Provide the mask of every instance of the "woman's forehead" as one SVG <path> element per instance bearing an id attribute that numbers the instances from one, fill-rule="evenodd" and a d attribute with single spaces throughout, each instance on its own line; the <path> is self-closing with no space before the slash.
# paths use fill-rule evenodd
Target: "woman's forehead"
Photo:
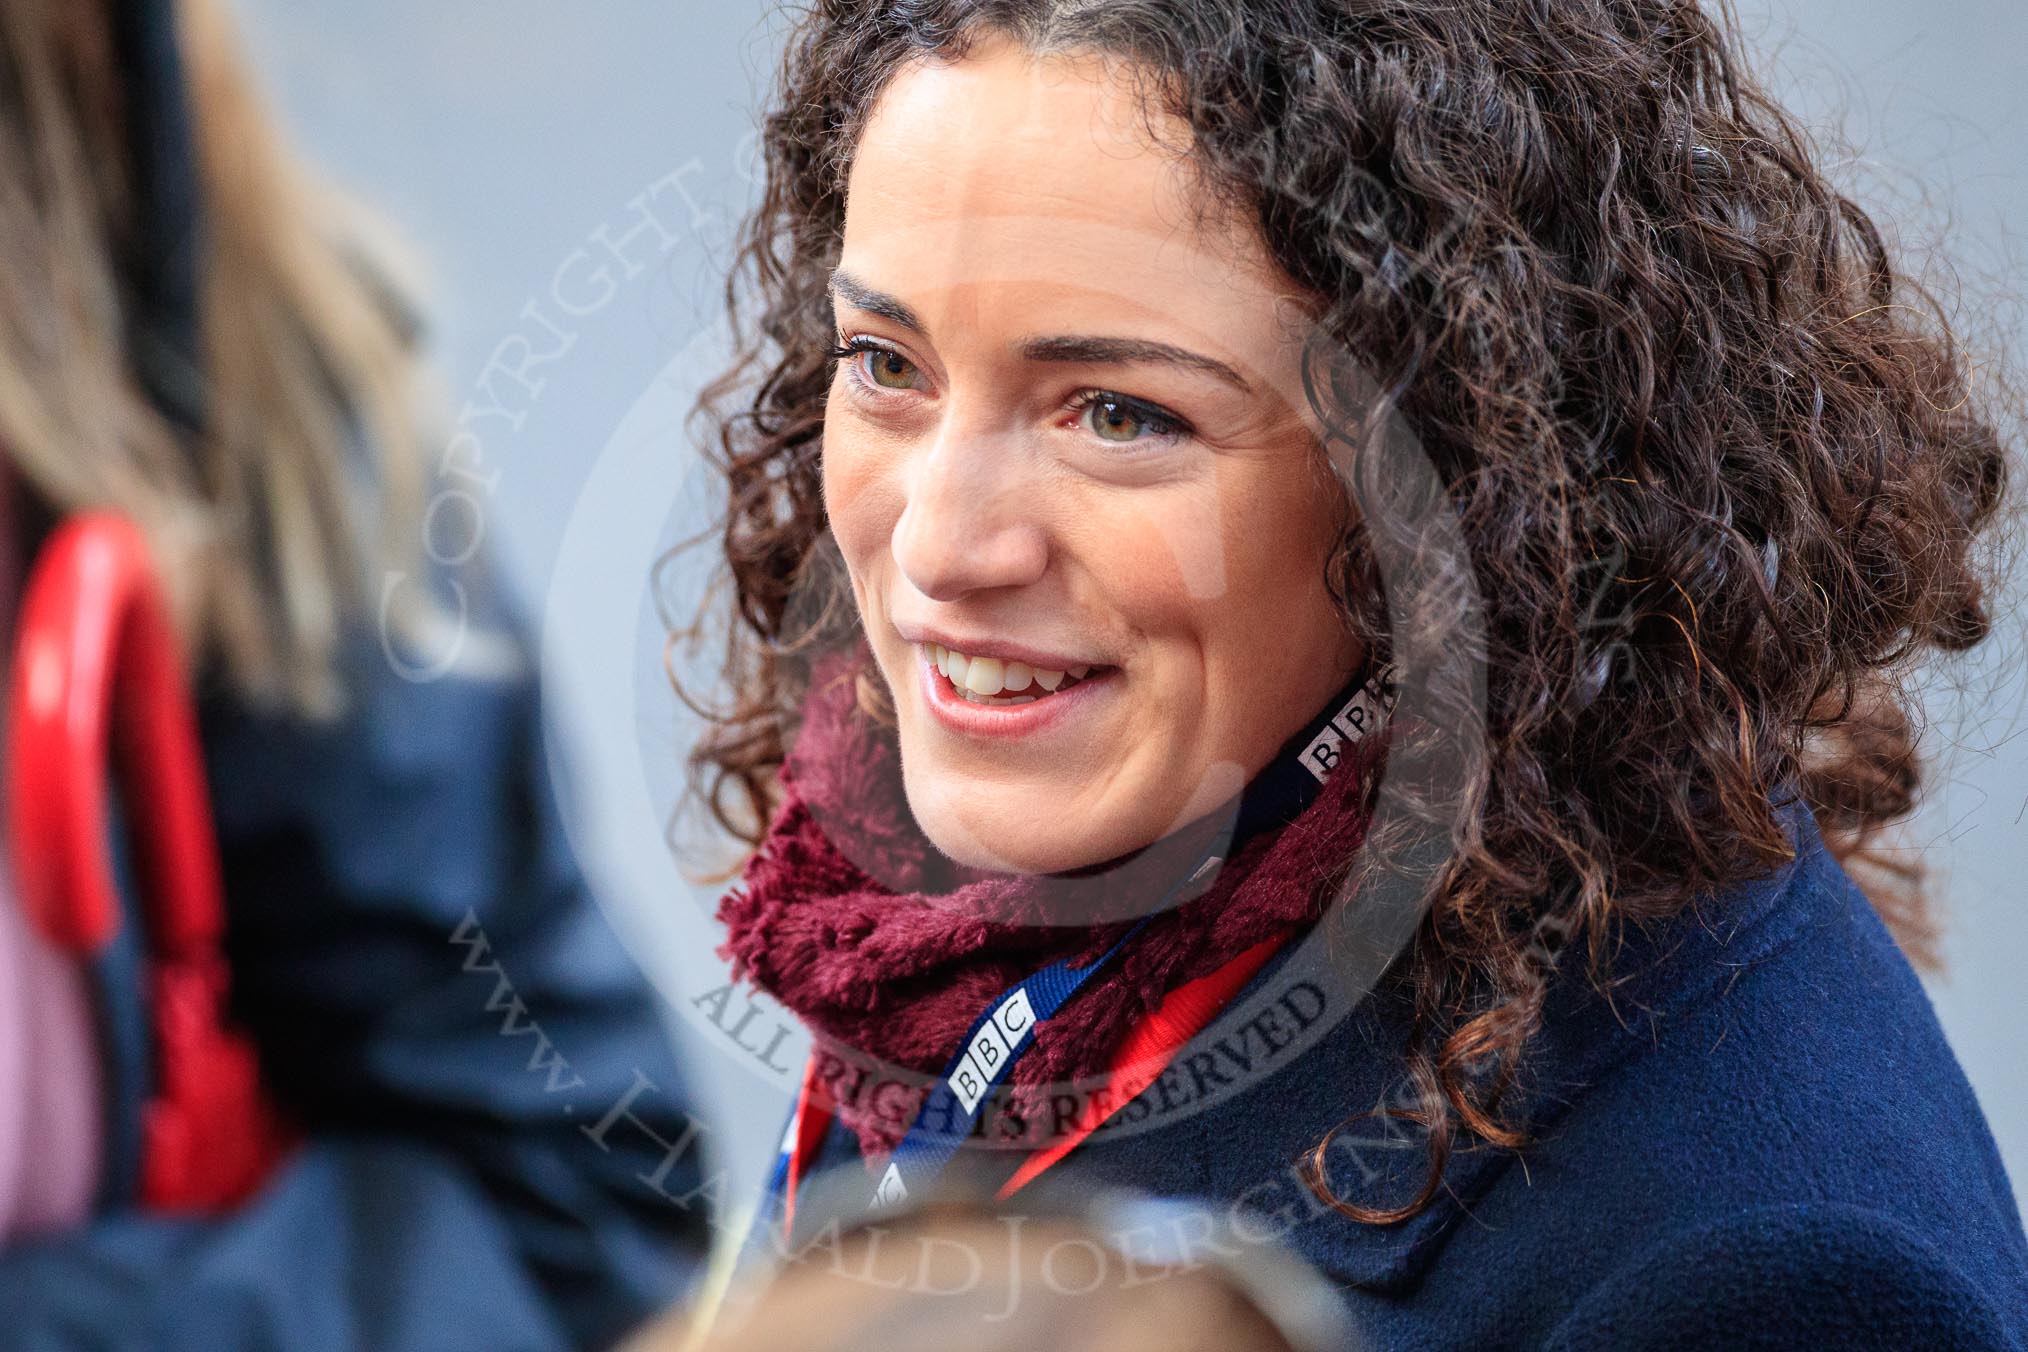
<path id="1" fill-rule="evenodd" d="M 1220 334 L 1254 364 L 1286 345 L 1286 308 L 1277 303 L 1295 288 L 1271 266 L 1252 222 L 1225 205 L 1205 209 L 1199 173 L 1176 135 L 1153 136 L 1141 96 L 1092 57 L 1038 57 L 1001 43 L 980 46 L 960 62 L 914 64 L 898 74 L 876 104 L 854 153 L 840 269 L 908 302 L 936 335 L 940 320 L 1050 333 L 1099 306 L 1125 318 L 1165 322 L 1195 334 Z"/>

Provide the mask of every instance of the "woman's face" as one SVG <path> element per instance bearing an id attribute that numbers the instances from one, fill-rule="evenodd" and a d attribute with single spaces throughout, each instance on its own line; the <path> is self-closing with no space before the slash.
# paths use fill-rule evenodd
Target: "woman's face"
<path id="1" fill-rule="evenodd" d="M 844 354 L 828 397 L 822 459 L 827 507 L 870 644 L 894 698 L 908 805 L 927 837 L 949 857 L 978 867 L 1045 873 L 1092 865 L 1138 849 L 1219 806 L 1347 681 L 1359 655 L 1325 589 L 1324 562 L 1347 512 L 1299 397 L 1303 304 L 1242 216 L 1220 210 L 1193 224 L 1199 193 L 1174 122 L 1155 144 L 1141 102 L 1091 57 L 1036 58 L 1005 42 L 978 46 L 961 62 L 909 68 L 879 98 L 856 151 L 833 299 Z"/>

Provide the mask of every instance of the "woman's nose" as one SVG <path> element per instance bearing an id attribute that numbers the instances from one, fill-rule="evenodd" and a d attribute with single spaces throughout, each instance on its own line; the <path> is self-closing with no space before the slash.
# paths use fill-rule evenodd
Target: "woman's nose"
<path id="1" fill-rule="evenodd" d="M 1045 490 L 1028 453 L 1006 434 L 940 435 L 909 463 L 905 471 L 906 503 L 893 531 L 892 550 L 898 569 L 925 597 L 947 601 L 980 590 L 1018 586 L 1039 580 L 1047 566 L 1049 550 L 1045 515 Z"/>

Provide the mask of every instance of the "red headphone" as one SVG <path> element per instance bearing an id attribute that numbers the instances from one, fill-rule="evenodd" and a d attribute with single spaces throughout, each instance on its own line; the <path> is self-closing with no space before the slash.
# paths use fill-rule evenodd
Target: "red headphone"
<path id="1" fill-rule="evenodd" d="M 154 1034 L 153 1094 L 143 1108 L 139 1201 L 154 1210 L 207 1211 L 233 1207 L 251 1195 L 295 1138 L 261 1091 L 255 1048 L 226 1018 L 228 988 L 220 869 L 194 715 L 167 610 L 141 533 L 122 517 L 100 513 L 68 517 L 52 534 L 35 561 L 22 598 L 12 681 L 6 769 L 8 820 L 17 885 L 30 922 L 63 949 L 86 959 L 105 950 L 122 926 L 123 909 L 113 867 L 109 780 L 115 774 L 129 803 L 145 938 L 146 995 Z"/>

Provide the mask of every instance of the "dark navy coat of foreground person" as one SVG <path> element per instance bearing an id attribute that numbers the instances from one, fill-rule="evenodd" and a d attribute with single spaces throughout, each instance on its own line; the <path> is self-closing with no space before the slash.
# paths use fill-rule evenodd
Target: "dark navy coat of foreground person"
<path id="1" fill-rule="evenodd" d="M 201 719 L 224 868 L 235 1013 L 259 1046 L 265 1083 L 306 1137 L 244 1209 L 217 1219 L 170 1218 L 114 1204 L 81 1232 L 0 1252 L 0 1346 L 11 1352 L 538 1352 L 603 1347 L 680 1295 L 701 1264 L 710 1219 L 696 1195 L 703 1167 L 657 1006 L 585 888 L 554 805 L 533 676 L 404 679 L 369 633 L 347 658 L 351 714 L 324 726 L 212 702 Z M 132 1120 L 136 1085 L 129 1078 L 109 1116 Z M 475 580 L 466 582 L 470 624 L 489 623 Z M 140 1019 L 136 1006 L 105 1011 L 109 1027 Z"/>
<path id="2" fill-rule="evenodd" d="M 1168 1254 L 1270 1240 L 1292 1246 L 1339 1286 L 1354 1323 L 1372 1349 L 1543 1349 L 1547 1352 L 1637 1352 L 1667 1349 L 2028 1349 L 2028 1245 L 1997 1147 L 1919 983 L 1864 896 L 1826 850 L 1813 815 L 1799 803 L 1786 809 L 1798 857 L 1780 872 L 1634 937 L 1617 956 L 1611 1005 L 1582 980 L 1557 987 L 1523 1087 L 1534 1141 L 1518 1153 L 1481 1148 L 1454 1153 L 1433 1204 L 1392 1227 L 1358 1223 L 1318 1204 L 1297 1164 L 1331 1128 L 1361 1110 L 1394 1101 L 1407 1008 L 1386 986 L 1343 1017 L 1305 949 L 1289 948 L 1234 998 L 1236 1007 L 1265 992 L 1264 1013 L 1235 1029 L 1212 1027 L 1140 1095 L 1066 1160 L 1063 1173 L 1207 1202 L 1200 1231 L 1144 1239 Z M 1336 1136 L 1327 1156 L 1336 1189 L 1365 1205 L 1394 1205 L 1414 1195 L 1428 1162 L 1422 1139 L 1369 1118 Z M 827 1206 L 864 1190 L 855 1137 L 834 1122 L 819 1157 Z M 1296 1035 L 1322 1020 L 1338 1026 L 1303 1050 Z"/>

